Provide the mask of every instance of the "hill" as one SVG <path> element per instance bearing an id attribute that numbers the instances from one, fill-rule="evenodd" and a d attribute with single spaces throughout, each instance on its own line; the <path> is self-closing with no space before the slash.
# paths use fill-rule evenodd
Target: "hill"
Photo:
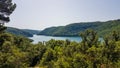
<path id="1" fill-rule="evenodd" d="M 43 35 L 58 36 L 79 36 L 79 33 L 87 29 L 91 29 L 95 30 L 98 34 L 100 36 L 102 36 L 114 30 L 119 31 L 120 33 L 120 19 L 116 20 L 112 20 L 104 22 L 96 21 L 98 22 L 87 22 L 75 23 L 64 26 L 54 27 L 47 28 L 40 32 L 39 35 Z"/>
<path id="2" fill-rule="evenodd" d="M 37 34 L 41 31 L 40 30 L 36 30 L 28 29 L 20 29 L 26 32 L 28 32 L 33 35 L 36 34 Z"/>
<path id="3" fill-rule="evenodd" d="M 41 31 L 27 29 L 21 29 L 10 27 L 8 27 L 6 31 L 13 34 L 18 35 L 29 37 L 32 37 L 34 35 L 32 34 L 36 34 Z"/>

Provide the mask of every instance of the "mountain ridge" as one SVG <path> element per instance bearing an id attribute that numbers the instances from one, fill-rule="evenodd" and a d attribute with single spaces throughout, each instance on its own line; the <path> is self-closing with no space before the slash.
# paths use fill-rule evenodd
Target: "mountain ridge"
<path id="1" fill-rule="evenodd" d="M 65 26 L 51 27 L 45 29 L 38 34 L 38 35 L 42 35 L 57 36 L 79 36 L 79 33 L 87 29 L 91 29 L 95 30 L 98 34 L 98 35 L 102 36 L 110 32 L 110 31 L 114 31 L 115 30 L 120 31 L 120 19 L 116 19 L 118 20 L 111 20 L 103 22 L 98 21 L 94 22 L 87 22 L 75 23 L 69 24 Z"/>
<path id="2" fill-rule="evenodd" d="M 17 35 L 28 37 L 33 37 L 33 35 L 39 33 L 41 31 L 29 29 L 21 29 L 13 27 L 7 27 L 6 33 L 7 32 Z"/>

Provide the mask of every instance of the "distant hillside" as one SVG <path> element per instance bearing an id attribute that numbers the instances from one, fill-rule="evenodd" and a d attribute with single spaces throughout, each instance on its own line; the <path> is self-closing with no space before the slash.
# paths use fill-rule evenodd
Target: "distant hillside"
<path id="1" fill-rule="evenodd" d="M 54 27 L 47 28 L 40 32 L 39 35 L 43 35 L 58 36 L 78 36 L 80 32 L 81 32 L 87 29 L 92 29 L 96 31 L 97 31 L 98 35 L 102 36 L 114 30 L 116 30 L 120 32 L 120 20 L 110 20 L 112 21 L 100 22 L 87 22 L 75 23 L 64 26 Z"/>
<path id="2" fill-rule="evenodd" d="M 24 29 L 20 29 L 11 27 L 8 27 L 6 31 L 16 35 L 19 35 L 28 37 L 32 37 L 34 35 L 32 34 L 37 34 L 39 32 L 35 30 Z"/>
<path id="3" fill-rule="evenodd" d="M 36 34 L 37 34 L 41 31 L 40 30 L 36 30 L 28 29 L 22 29 L 23 31 L 28 32 L 33 35 Z"/>

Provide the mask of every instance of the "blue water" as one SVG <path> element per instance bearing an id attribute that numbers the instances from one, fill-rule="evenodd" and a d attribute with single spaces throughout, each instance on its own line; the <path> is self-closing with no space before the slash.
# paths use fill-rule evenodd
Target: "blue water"
<path id="1" fill-rule="evenodd" d="M 48 41 L 52 39 L 59 40 L 64 40 L 69 39 L 67 40 L 79 42 L 82 40 L 80 37 L 57 37 L 49 36 L 39 35 L 35 35 L 32 37 L 29 38 L 35 41 L 32 42 L 34 43 L 43 42 L 44 41 Z"/>
<path id="2" fill-rule="evenodd" d="M 39 35 L 35 35 L 32 37 L 29 38 L 35 41 L 32 42 L 34 43 L 43 42 L 44 41 L 48 41 L 52 39 L 59 40 L 66 40 L 67 39 L 71 41 L 80 42 L 82 41 L 81 37 L 57 37 L 49 36 Z M 103 39 L 101 38 L 99 38 L 99 41 L 103 41 Z"/>

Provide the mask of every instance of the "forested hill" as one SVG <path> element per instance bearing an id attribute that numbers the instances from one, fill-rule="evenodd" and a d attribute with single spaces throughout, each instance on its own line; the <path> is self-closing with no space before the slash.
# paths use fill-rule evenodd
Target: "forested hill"
<path id="1" fill-rule="evenodd" d="M 28 29 L 22 29 L 23 31 L 28 32 L 33 35 L 36 34 L 37 34 L 41 31 L 39 30 Z"/>
<path id="2" fill-rule="evenodd" d="M 105 34 L 109 33 L 114 30 L 119 31 L 120 33 L 120 19 L 116 20 L 112 20 L 104 22 L 98 22 L 100 21 L 94 22 L 87 22 L 75 23 L 64 26 L 54 27 L 47 28 L 40 32 L 39 35 L 43 35 L 58 36 L 78 36 L 80 32 L 81 32 L 87 29 L 92 29 L 96 31 L 97 31 L 98 35 L 101 36 L 105 35 Z"/>
<path id="3" fill-rule="evenodd" d="M 31 37 L 35 34 L 37 34 L 41 31 L 36 30 L 24 29 L 20 29 L 11 27 L 7 27 L 7 30 L 6 31 L 13 34 L 18 35 L 24 36 L 27 37 Z"/>

